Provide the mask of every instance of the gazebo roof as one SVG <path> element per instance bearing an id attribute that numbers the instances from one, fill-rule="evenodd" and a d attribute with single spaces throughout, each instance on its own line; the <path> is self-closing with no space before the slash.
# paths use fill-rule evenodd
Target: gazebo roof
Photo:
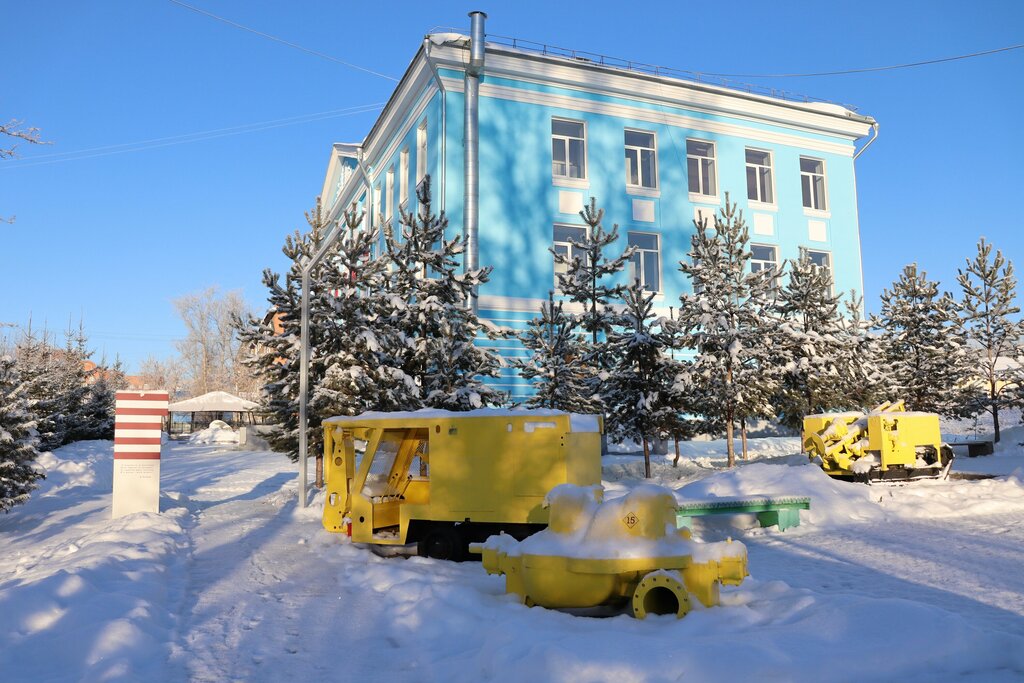
<path id="1" fill-rule="evenodd" d="M 168 408 L 169 412 L 250 412 L 258 408 L 259 404 L 241 398 L 222 391 L 214 391 L 206 394 L 170 404 Z"/>

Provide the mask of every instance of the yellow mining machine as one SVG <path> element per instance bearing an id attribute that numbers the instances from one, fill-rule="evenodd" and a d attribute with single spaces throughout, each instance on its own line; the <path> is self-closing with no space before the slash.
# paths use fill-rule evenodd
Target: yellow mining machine
<path id="1" fill-rule="evenodd" d="M 952 449 L 941 440 L 938 415 L 933 413 L 907 412 L 903 401 L 893 403 L 887 402 L 866 413 L 850 412 L 809 415 L 804 418 L 803 435 L 803 448 L 812 460 L 819 460 L 825 472 L 835 478 L 859 481 L 901 481 L 924 478 L 946 478 L 954 458 Z"/>
<path id="2" fill-rule="evenodd" d="M 419 554 L 442 559 L 464 560 L 468 544 L 502 532 L 521 539 L 548 526 L 548 511 L 543 505 L 545 495 L 558 484 L 600 485 L 601 417 L 556 411 L 483 409 L 465 412 L 431 411 L 368 413 L 352 417 L 336 417 L 324 421 L 326 496 L 322 523 L 329 532 L 348 533 L 353 541 L 381 546 L 404 546 L 416 543 Z"/>

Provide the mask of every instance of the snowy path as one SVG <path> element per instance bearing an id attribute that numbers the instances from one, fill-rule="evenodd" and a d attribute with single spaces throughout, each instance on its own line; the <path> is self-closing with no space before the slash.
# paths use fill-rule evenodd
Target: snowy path
<path id="1" fill-rule="evenodd" d="M 747 464 L 735 472 L 717 473 L 709 462 L 657 469 L 665 484 L 741 493 L 751 486 L 810 487 L 817 503 L 801 527 L 787 531 L 730 531 L 749 546 L 752 576 L 741 587 L 724 590 L 723 607 L 694 611 L 684 619 L 585 618 L 519 605 L 503 592 L 503 578 L 486 576 L 479 564 L 379 557 L 321 529 L 316 496 L 307 510 L 297 510 L 294 467 L 281 455 L 172 444 L 164 457 L 162 514 L 109 520 L 110 445 L 96 442 L 63 449 L 47 460 L 52 476 L 31 502 L 0 521 L 0 678 L 4 681 L 261 681 L 378 680 L 423 682 L 760 680 L 781 681 L 1011 681 L 1024 679 L 1024 485 L 1016 480 L 950 483 L 878 493 L 834 484 L 814 468 L 771 464 Z M 609 461 L 612 492 L 634 486 L 627 459 Z"/>
<path id="2" fill-rule="evenodd" d="M 1024 636 L 1024 514 L 1002 515 L 968 519 L 906 522 L 890 526 L 883 523 L 858 524 L 845 529 L 755 536 L 744 539 L 749 549 L 752 571 L 760 580 L 776 579 L 816 591 L 908 600 L 933 605 L 958 614 L 975 626 Z"/>

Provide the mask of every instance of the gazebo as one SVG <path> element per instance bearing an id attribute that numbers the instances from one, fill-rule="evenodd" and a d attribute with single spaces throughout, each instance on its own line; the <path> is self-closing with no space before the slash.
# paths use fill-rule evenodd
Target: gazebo
<path id="1" fill-rule="evenodd" d="M 259 408 L 259 404 L 222 391 L 216 391 L 173 403 L 168 406 L 170 417 L 168 428 L 168 434 L 186 434 L 207 426 L 214 420 L 221 420 L 236 428 L 245 424 L 257 424 L 256 410 Z M 190 415 L 188 422 L 174 419 L 174 413 L 181 414 L 186 413 Z"/>

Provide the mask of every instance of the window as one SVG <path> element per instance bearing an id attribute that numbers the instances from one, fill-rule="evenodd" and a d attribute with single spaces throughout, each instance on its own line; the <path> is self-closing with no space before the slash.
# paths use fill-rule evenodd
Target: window
<path id="1" fill-rule="evenodd" d="M 821 211 L 827 210 L 824 161 L 806 157 L 800 157 L 801 183 L 802 187 L 803 207 Z"/>
<path id="2" fill-rule="evenodd" d="M 371 219 L 371 223 L 374 227 L 378 225 L 380 219 L 382 192 L 382 185 L 378 185 L 374 187 L 373 196 L 369 213 Z"/>
<path id="3" fill-rule="evenodd" d="M 772 158 L 770 152 L 750 149 L 745 149 L 747 193 L 748 200 L 770 204 L 774 203 L 772 176 Z"/>
<path id="4" fill-rule="evenodd" d="M 426 174 L 427 164 L 427 120 L 422 121 L 417 130 L 416 155 L 416 186 L 419 186 Z"/>
<path id="5" fill-rule="evenodd" d="M 583 241 L 587 235 L 586 228 L 571 226 L 555 225 L 553 233 L 553 249 L 556 254 L 572 259 L 585 259 L 585 252 L 571 243 L 574 241 Z M 568 272 L 569 264 L 561 264 L 555 261 L 554 268 L 556 290 L 558 286 L 558 275 Z"/>
<path id="6" fill-rule="evenodd" d="M 399 201 L 399 206 L 404 210 L 407 206 L 409 191 L 409 148 L 404 148 L 400 155 Z"/>
<path id="7" fill-rule="evenodd" d="M 626 176 L 627 187 L 657 188 L 657 169 L 655 137 L 654 133 L 630 130 L 626 129 L 624 133 Z"/>
<path id="8" fill-rule="evenodd" d="M 687 152 L 687 168 L 690 193 L 709 196 L 717 196 L 715 157 L 715 147 L 714 143 L 696 140 L 687 140 L 686 144 Z"/>
<path id="9" fill-rule="evenodd" d="M 659 238 L 657 234 L 634 232 L 628 232 L 628 244 L 636 248 L 631 258 L 631 264 L 630 275 L 633 280 L 639 280 L 642 287 L 647 291 L 660 292 L 660 259 Z"/>
<path id="10" fill-rule="evenodd" d="M 831 276 L 831 264 L 830 253 L 820 251 L 806 250 L 805 252 L 808 259 L 811 263 L 827 271 L 828 271 Z"/>
<path id="11" fill-rule="evenodd" d="M 554 178 L 586 179 L 585 127 L 582 122 L 571 121 L 553 118 L 551 123 L 552 133 L 552 174 Z"/>
<path id="12" fill-rule="evenodd" d="M 393 166 L 386 172 L 386 179 L 382 186 L 382 191 L 384 195 L 384 217 L 385 223 L 390 223 L 393 215 L 394 176 L 394 168 Z"/>
<path id="13" fill-rule="evenodd" d="M 774 269 L 777 265 L 777 252 L 775 246 L 759 245 L 755 244 L 751 246 L 751 258 L 750 263 L 752 272 L 756 273 L 768 269 Z"/>
<path id="14" fill-rule="evenodd" d="M 777 252 L 776 246 L 751 244 L 751 251 L 750 268 L 752 273 L 757 273 L 766 270 L 775 270 L 775 275 L 772 277 L 771 286 L 777 288 L 780 284 L 780 279 L 781 273 L 775 269 L 778 267 Z"/>

